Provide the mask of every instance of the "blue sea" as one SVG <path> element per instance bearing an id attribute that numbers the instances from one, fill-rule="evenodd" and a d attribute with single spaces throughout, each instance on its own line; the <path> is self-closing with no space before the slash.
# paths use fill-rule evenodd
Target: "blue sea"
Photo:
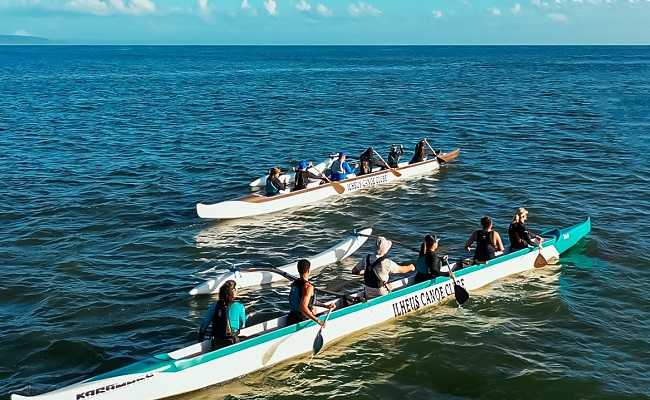
<path id="1" fill-rule="evenodd" d="M 375 232 L 416 247 L 427 232 L 442 236 L 441 252 L 461 255 L 464 241 L 487 213 L 504 236 L 515 207 L 527 207 L 533 230 L 571 225 L 592 216 L 593 233 L 563 257 L 560 264 L 504 280 L 472 293 L 470 302 L 460 310 L 452 303 L 369 329 L 331 346 L 310 363 L 300 358 L 227 384 L 180 397 L 184 399 L 286 399 L 299 397 L 373 399 L 650 399 L 650 243 L 647 238 L 650 205 L 650 47 L 459 46 L 455 47 L 55 46 L 0 46 L 0 399 L 12 393 L 41 394 L 157 353 L 170 351 L 193 342 L 202 317 L 214 297 L 192 298 L 186 292 L 202 280 L 196 272 L 235 265 L 281 264 L 322 251 L 356 228 L 373 225 Z M 423 136 L 440 149 L 462 148 L 460 158 L 433 175 L 287 212 L 227 223 L 202 221 L 195 214 L 195 203 L 224 201 L 250 192 L 247 184 L 275 164 L 286 167 L 299 158 L 317 162 L 339 149 L 358 154 L 371 144 L 385 155 L 390 144 L 401 143 L 410 150 Z M 287 285 L 243 293 L 241 298 L 256 322 L 286 313 Z M 357 260 L 350 258 L 313 278 L 318 286 L 346 292 L 361 288 L 361 281 L 349 272 Z M 416 254 L 395 244 L 391 255 L 400 262 L 413 262 Z"/>

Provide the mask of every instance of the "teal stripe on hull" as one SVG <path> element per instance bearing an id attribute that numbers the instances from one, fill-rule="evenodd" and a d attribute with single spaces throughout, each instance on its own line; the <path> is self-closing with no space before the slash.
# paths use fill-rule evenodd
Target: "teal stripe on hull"
<path id="1" fill-rule="evenodd" d="M 122 375 L 143 373 L 155 371 L 164 372 L 176 372 L 217 359 L 221 357 L 253 347 L 314 325 L 314 321 L 304 321 L 297 324 L 275 330 L 230 346 L 207 353 L 189 359 L 173 360 L 165 354 L 159 355 L 89 379 L 85 382 L 90 382 Z M 542 234 L 546 238 L 543 247 L 554 246 L 560 254 L 564 252 L 573 246 L 591 231 L 591 221 L 588 217 L 585 221 L 567 228 L 547 231 Z M 436 279 L 409 286 L 370 300 L 364 303 L 358 303 L 332 312 L 329 319 L 334 320 L 366 308 L 371 307 L 420 290 L 430 286 L 434 286 L 450 279 L 446 277 L 437 277 Z M 457 278 L 485 268 L 491 267 L 523 255 L 537 250 L 533 247 L 501 256 L 485 264 L 463 268 L 455 274 Z"/>

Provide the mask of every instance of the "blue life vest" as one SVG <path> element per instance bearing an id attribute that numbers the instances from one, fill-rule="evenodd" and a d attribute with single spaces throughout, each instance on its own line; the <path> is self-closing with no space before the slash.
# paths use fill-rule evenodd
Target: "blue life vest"
<path id="1" fill-rule="evenodd" d="M 267 195 L 270 196 L 276 195 L 280 192 L 280 188 L 276 187 L 276 185 L 274 184 L 270 178 L 267 178 L 265 186 L 265 190 Z"/>

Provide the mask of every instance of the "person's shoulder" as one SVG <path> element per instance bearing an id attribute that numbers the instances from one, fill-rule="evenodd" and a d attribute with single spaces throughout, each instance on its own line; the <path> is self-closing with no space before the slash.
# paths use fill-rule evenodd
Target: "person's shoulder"
<path id="1" fill-rule="evenodd" d="M 232 303 L 231 307 L 234 309 L 245 309 L 245 308 L 244 304 L 238 301 L 236 301 Z"/>

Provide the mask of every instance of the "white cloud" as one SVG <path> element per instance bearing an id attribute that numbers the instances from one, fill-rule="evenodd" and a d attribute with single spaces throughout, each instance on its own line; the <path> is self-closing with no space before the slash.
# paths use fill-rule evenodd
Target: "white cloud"
<path id="1" fill-rule="evenodd" d="M 240 8 L 243 10 L 249 10 L 251 8 L 248 2 L 248 0 L 242 0 Z"/>
<path id="2" fill-rule="evenodd" d="M 21 29 L 14 32 L 13 31 L 13 35 L 20 36 L 34 36 L 29 31 L 22 29 Z"/>
<path id="3" fill-rule="evenodd" d="M 317 13 L 321 15 L 321 16 L 328 17 L 332 16 L 333 13 L 331 9 L 320 3 L 316 6 L 316 9 Z"/>
<path id="4" fill-rule="evenodd" d="M 520 14 L 522 10 L 522 8 L 521 4 L 517 3 L 509 10 L 514 14 Z"/>
<path id="5" fill-rule="evenodd" d="M 156 4 L 151 0 L 70 0 L 65 3 L 65 8 L 74 11 L 82 13 L 87 13 L 97 15 L 119 14 L 138 15 L 156 12 Z"/>
<path id="6" fill-rule="evenodd" d="M 210 15 L 210 10 L 208 2 L 208 0 L 197 0 L 197 4 L 199 9 L 200 14 L 206 17 Z"/>
<path id="7" fill-rule="evenodd" d="M 68 9 L 79 12 L 84 13 L 88 13 L 98 15 L 105 15 L 111 13 L 108 4 L 103 1 L 99 0 L 70 0 L 65 5 Z"/>
<path id="8" fill-rule="evenodd" d="M 497 16 L 501 16 L 501 14 L 502 14 L 500 9 L 496 7 L 494 7 L 489 10 L 492 15 Z"/>
<path id="9" fill-rule="evenodd" d="M 268 14 L 273 16 L 277 15 L 277 2 L 274 0 L 264 0 L 264 7 L 266 10 Z"/>
<path id="10" fill-rule="evenodd" d="M 361 16 L 365 15 L 374 16 L 380 16 L 383 12 L 371 5 L 364 2 L 359 2 L 357 3 L 351 3 L 348 8 L 348 11 L 351 16 Z"/>
<path id="11" fill-rule="evenodd" d="M 311 9 L 311 5 L 306 1 L 305 0 L 301 0 L 295 5 L 296 9 L 302 12 L 306 12 L 310 10 Z"/>
<path id="12" fill-rule="evenodd" d="M 440 10 L 434 10 L 432 13 L 433 17 L 437 19 L 443 17 L 443 12 Z"/>
<path id="13" fill-rule="evenodd" d="M 549 18 L 554 21 L 557 22 L 563 23 L 568 21 L 568 17 L 564 14 L 558 13 L 551 13 L 547 15 L 548 17 Z"/>

